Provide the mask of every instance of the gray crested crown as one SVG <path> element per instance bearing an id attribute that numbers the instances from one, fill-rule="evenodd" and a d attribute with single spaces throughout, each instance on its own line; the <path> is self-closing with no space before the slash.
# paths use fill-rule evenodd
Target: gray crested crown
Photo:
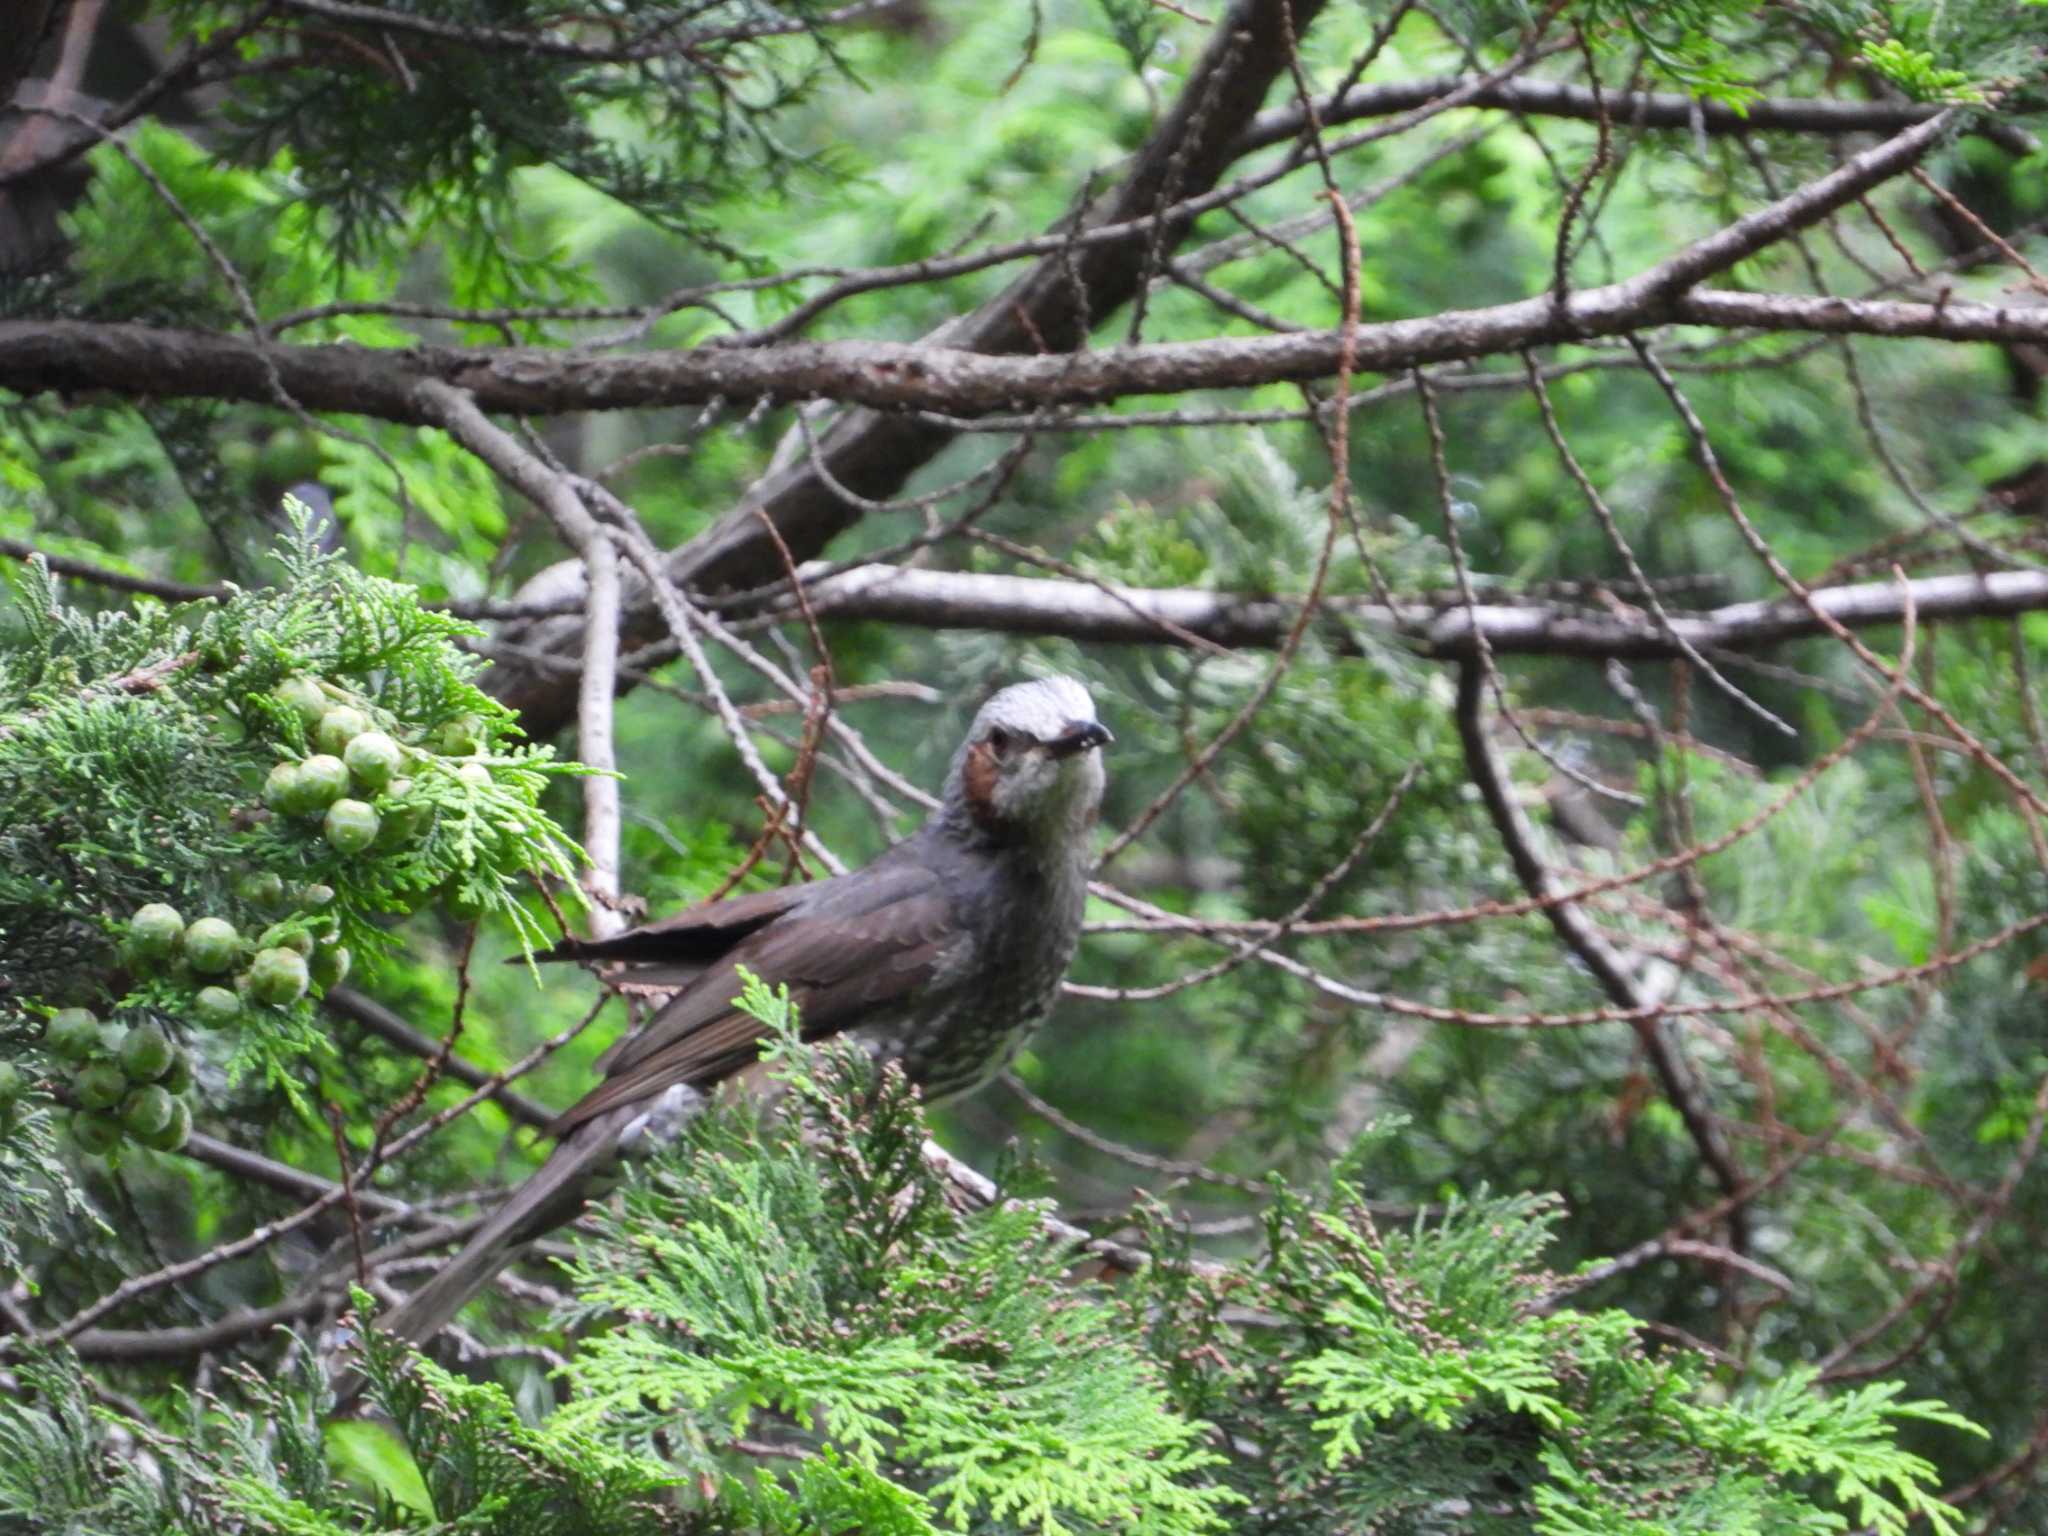
<path id="1" fill-rule="evenodd" d="M 1006 686 L 990 697 L 979 710 L 967 737 L 970 742 L 994 724 L 1049 740 L 1074 724 L 1097 722 L 1095 703 L 1084 685 L 1070 676 L 1055 675 Z"/>
<path id="2" fill-rule="evenodd" d="M 1084 685 L 1072 677 L 1057 675 L 1008 686 L 983 703 L 951 763 L 939 818 L 946 829 L 957 834 L 1068 845 L 1095 820 L 1106 779 L 1098 750 L 1113 738 L 1098 720 L 1093 700 Z"/>

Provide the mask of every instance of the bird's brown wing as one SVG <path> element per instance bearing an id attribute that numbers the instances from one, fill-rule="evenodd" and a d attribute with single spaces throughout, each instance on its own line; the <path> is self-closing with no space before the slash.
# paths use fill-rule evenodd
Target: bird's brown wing
<path id="1" fill-rule="evenodd" d="M 853 891 L 829 893 L 756 929 L 661 1009 L 644 1030 L 613 1055 L 606 1080 L 549 1127 L 556 1135 L 620 1105 L 650 1098 L 676 1082 L 707 1086 L 756 1061 L 764 1032 L 761 1023 L 731 1007 L 743 987 L 737 972 L 743 967 L 773 985 L 787 983 L 806 1039 L 828 1037 L 912 995 L 930 982 L 956 929 L 949 902 L 935 877 L 912 866 L 886 872 L 869 869 Z"/>
<path id="2" fill-rule="evenodd" d="M 817 894 L 817 886 L 793 886 L 697 904 L 663 919 L 598 940 L 566 938 L 534 959 L 543 962 L 579 960 L 705 965 L 725 954 L 738 942 Z"/>
<path id="3" fill-rule="evenodd" d="M 660 920 L 596 940 L 565 937 L 547 952 L 533 956 L 537 962 L 595 962 L 601 981 L 621 993 L 668 999 L 701 977 L 708 968 L 745 938 L 823 892 L 833 880 L 699 903 Z M 618 1057 L 636 1043 L 648 1026 L 624 1035 L 595 1060 L 597 1070 L 608 1072 Z"/>

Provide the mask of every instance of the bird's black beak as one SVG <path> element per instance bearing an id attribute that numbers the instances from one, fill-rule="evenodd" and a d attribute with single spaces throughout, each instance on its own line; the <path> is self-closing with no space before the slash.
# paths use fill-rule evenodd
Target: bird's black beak
<path id="1" fill-rule="evenodd" d="M 1056 760 L 1061 760 L 1088 749 L 1105 747 L 1114 741 L 1111 733 L 1099 723 L 1091 720 L 1069 723 L 1062 732 L 1045 743 L 1049 755 Z"/>

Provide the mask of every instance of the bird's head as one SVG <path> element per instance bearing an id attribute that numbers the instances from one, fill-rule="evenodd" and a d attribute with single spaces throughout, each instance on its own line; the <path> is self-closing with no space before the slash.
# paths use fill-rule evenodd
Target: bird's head
<path id="1" fill-rule="evenodd" d="M 1113 739 L 1099 722 L 1088 690 L 1071 677 L 1056 676 L 1013 685 L 995 694 L 980 709 L 952 764 L 945 795 L 946 812 L 961 816 L 982 834 L 1004 840 L 1034 841 L 1085 832 L 1098 813 L 1106 777 L 1099 750 Z"/>

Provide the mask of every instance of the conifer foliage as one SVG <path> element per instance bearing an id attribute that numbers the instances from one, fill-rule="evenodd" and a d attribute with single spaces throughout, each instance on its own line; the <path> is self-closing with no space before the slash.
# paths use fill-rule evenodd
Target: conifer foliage
<path id="1" fill-rule="evenodd" d="M 1022 1182 L 970 1206 L 929 1155 L 922 1105 L 899 1071 L 844 1043 L 801 1044 L 789 999 L 750 979 L 740 1004 L 776 1032 L 766 1057 L 787 1099 L 780 1113 L 752 1099 L 716 1105 L 631 1180 L 576 1250 L 562 1323 L 604 1323 L 561 1368 L 568 1403 L 532 1425 L 501 1386 L 463 1379 L 366 1329 L 353 1337 L 382 1425 L 349 1425 L 336 1437 L 339 1477 L 320 1447 L 326 1384 L 316 1367 L 281 1385 L 240 1376 L 233 1398 L 186 1401 L 183 1435 L 94 1404 L 78 1368 L 61 1352 L 19 1361 L 24 1399 L 0 1406 L 0 1515 L 43 1515 L 109 1533 L 287 1531 L 297 1536 L 472 1527 L 512 1533 L 720 1531 L 1144 1533 L 1476 1530 L 1566 1536 L 1756 1532 L 1958 1530 L 1928 1461 L 1896 1443 L 1909 1421 L 1976 1433 L 1961 1417 L 1882 1384 L 1830 1397 L 1807 1371 L 1729 1398 L 1691 1350 L 1648 1350 L 1631 1316 L 1561 1306 L 1571 1283 L 1542 1269 L 1555 1202 L 1480 1194 L 1383 1236 L 1347 1174 L 1310 1193 L 1275 1182 L 1263 1252 L 1229 1271 L 1195 1264 L 1156 1226 L 1157 1261 L 1107 1284 Z"/>
<path id="2" fill-rule="evenodd" d="M 513 745 L 509 714 L 472 684 L 476 663 L 452 644 L 467 626 L 421 607 L 411 587 L 365 576 L 317 545 L 305 509 L 297 508 L 276 586 L 189 605 L 82 615 L 64 608 L 43 565 L 31 564 L 13 607 L 14 631 L 0 657 L 0 945 L 9 959 L 0 987 L 0 1075 L 10 1118 L 0 1153 L 47 1166 L 42 1104 L 69 1104 L 71 1136 L 86 1153 L 115 1153 L 126 1141 L 174 1152 L 189 1134 L 194 1057 L 216 1058 L 232 1078 L 256 1073 L 298 1100 L 293 1058 L 324 1046 L 311 1004 L 348 974 L 354 955 L 389 949 L 388 921 L 438 899 L 470 916 L 503 911 L 523 936 L 538 930 L 510 892 L 522 873 L 573 874 L 576 847 L 537 806 L 547 776 L 569 770 L 548 748 Z M 2 1197 L 20 1215 L 37 1208 L 35 1181 L 17 1180 Z"/>
<path id="3" fill-rule="evenodd" d="M 2030 0 L 585 0 L 0 0 L 0 1532 L 867 1533 L 1966 1536 L 2048 1525 L 2048 1071 L 2040 1024 L 2048 983 L 2048 2 Z M 541 944 L 861 865 L 916 827 L 979 700 L 1050 670 L 1083 679 L 1116 737 L 1084 935 L 1055 1014 L 987 1091 L 929 1109 L 893 1067 L 797 1036 L 787 997 L 750 985 L 778 1103 L 719 1100 L 511 1262 L 419 1353 L 373 1328 L 552 1155 L 547 1129 L 668 982 L 524 964 Z M 362 1376 L 370 1417 L 342 1417 L 329 1384 Z"/>

